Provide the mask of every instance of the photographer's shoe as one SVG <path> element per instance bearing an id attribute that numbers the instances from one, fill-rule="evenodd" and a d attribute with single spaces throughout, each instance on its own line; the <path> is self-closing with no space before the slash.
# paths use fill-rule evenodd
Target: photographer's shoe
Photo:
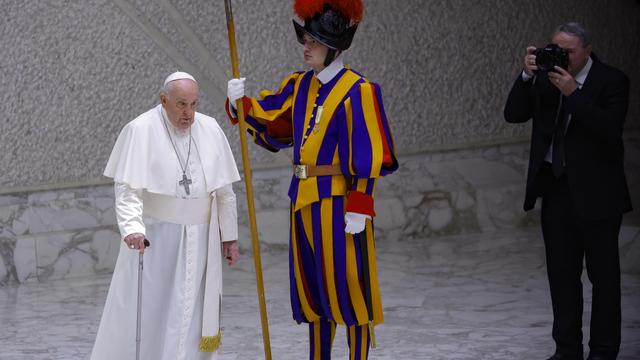
<path id="1" fill-rule="evenodd" d="M 610 357 L 612 356 L 607 356 L 595 354 L 590 354 L 587 359 L 588 360 L 615 360 L 616 358 L 616 356 Z"/>
<path id="2" fill-rule="evenodd" d="M 583 356 L 581 355 L 573 355 L 565 354 L 558 352 L 557 351 L 554 355 L 547 359 L 548 360 L 583 360 Z"/>

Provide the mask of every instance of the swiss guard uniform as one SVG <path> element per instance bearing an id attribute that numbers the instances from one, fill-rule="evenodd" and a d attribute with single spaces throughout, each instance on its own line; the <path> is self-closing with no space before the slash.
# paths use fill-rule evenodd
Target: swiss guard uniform
<path id="1" fill-rule="evenodd" d="M 284 80 L 276 93 L 263 91 L 260 98 L 241 98 L 248 128 L 257 144 L 272 151 L 293 147 L 293 175 L 288 194 L 291 200 L 290 245 L 289 249 L 291 305 L 295 321 L 310 323 L 310 359 L 330 359 L 331 347 L 337 324 L 346 325 L 351 359 L 367 359 L 373 325 L 384 322 L 377 276 L 373 225 L 375 180 L 398 169 L 393 140 L 383 105 L 380 87 L 357 72 L 343 66 L 339 54 L 349 47 L 362 13 L 362 1 L 295 1 L 294 10 L 304 21 L 303 25 L 293 20 L 299 42 L 306 33 L 329 48 L 324 70 L 316 74 L 313 70 L 293 73 Z M 347 212 L 368 215 L 364 231 L 353 235 L 345 231 L 345 216 Z M 226 104 L 232 123 L 237 121 L 235 111 Z"/>

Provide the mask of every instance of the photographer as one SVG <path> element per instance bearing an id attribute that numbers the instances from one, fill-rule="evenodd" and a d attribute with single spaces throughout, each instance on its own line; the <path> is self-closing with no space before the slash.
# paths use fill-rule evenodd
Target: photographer
<path id="1" fill-rule="evenodd" d="M 582 333 L 583 293 L 581 279 L 584 258 L 589 279 L 593 285 L 588 359 L 615 359 L 619 350 L 621 337 L 621 305 L 618 237 L 623 213 L 632 209 L 623 167 L 623 125 L 628 107 L 629 83 L 627 76 L 620 71 L 599 61 L 593 53 L 584 28 L 575 22 L 558 26 L 552 37 L 551 44 L 542 49 L 528 46 L 524 60 L 524 70 L 518 76 L 509 95 L 504 112 L 506 122 L 523 123 L 533 119 L 530 155 L 524 209 L 529 210 L 534 207 L 537 197 L 542 197 L 541 221 L 546 253 L 546 260 L 554 317 L 552 336 L 556 344 L 556 353 L 548 360 L 583 359 Z"/>

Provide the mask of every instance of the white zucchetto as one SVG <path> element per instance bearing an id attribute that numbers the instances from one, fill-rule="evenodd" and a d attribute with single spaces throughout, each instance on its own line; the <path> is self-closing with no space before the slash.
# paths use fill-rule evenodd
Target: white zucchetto
<path id="1" fill-rule="evenodd" d="M 164 83 L 165 87 L 169 82 L 182 79 L 189 79 L 197 83 L 197 82 L 193 76 L 185 72 L 181 72 L 179 71 L 171 74 L 165 79 Z"/>

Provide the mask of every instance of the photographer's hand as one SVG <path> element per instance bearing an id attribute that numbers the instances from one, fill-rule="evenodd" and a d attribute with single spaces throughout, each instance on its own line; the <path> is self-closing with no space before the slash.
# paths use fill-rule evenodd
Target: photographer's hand
<path id="1" fill-rule="evenodd" d="M 524 58 L 524 70 L 527 75 L 533 78 L 534 72 L 538 70 L 538 67 L 536 65 L 536 57 L 534 54 L 536 47 L 534 46 L 529 46 L 526 50 L 526 54 Z"/>
<path id="2" fill-rule="evenodd" d="M 572 75 L 566 70 L 558 66 L 554 66 L 554 71 L 548 71 L 548 76 L 551 83 L 561 91 L 564 96 L 569 96 L 578 88 L 578 84 Z"/>

